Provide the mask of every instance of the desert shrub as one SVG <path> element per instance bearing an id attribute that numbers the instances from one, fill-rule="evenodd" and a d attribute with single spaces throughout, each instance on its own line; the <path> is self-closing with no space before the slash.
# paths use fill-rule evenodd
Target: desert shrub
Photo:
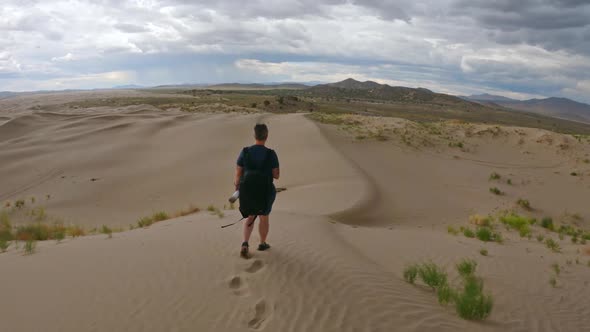
<path id="1" fill-rule="evenodd" d="M 488 256 L 488 252 L 487 249 L 482 249 L 478 252 L 483 256 Z"/>
<path id="2" fill-rule="evenodd" d="M 463 231 L 464 236 L 468 237 L 469 238 L 473 238 L 475 237 L 475 233 L 473 232 L 474 231 L 468 228 L 465 228 Z"/>
<path id="3" fill-rule="evenodd" d="M 476 237 L 480 240 L 486 242 L 497 242 L 501 243 L 502 241 L 501 235 L 490 228 L 488 227 L 479 227 L 476 232 Z"/>
<path id="4" fill-rule="evenodd" d="M 578 175 L 577 172 L 571 172 L 570 175 L 573 176 L 577 176 Z"/>
<path id="5" fill-rule="evenodd" d="M 490 174 L 489 180 L 497 180 L 501 178 L 501 175 L 495 172 L 494 172 Z"/>
<path id="6" fill-rule="evenodd" d="M 447 229 L 447 231 L 449 234 L 456 235 L 460 232 L 452 226 L 448 226 Z"/>
<path id="7" fill-rule="evenodd" d="M 473 260 L 467 259 L 465 259 L 456 265 L 457 270 L 462 277 L 465 278 L 474 274 L 478 263 Z"/>
<path id="8" fill-rule="evenodd" d="M 256 108 L 257 107 L 257 103 L 251 103 L 251 108 Z"/>
<path id="9" fill-rule="evenodd" d="M 549 280 L 550 285 L 555 288 L 557 285 L 557 279 L 555 277 L 551 277 Z"/>
<path id="10" fill-rule="evenodd" d="M 578 239 L 577 235 L 574 235 L 573 237 L 572 235 L 571 242 L 575 244 L 578 242 Z"/>
<path id="11" fill-rule="evenodd" d="M 512 185 L 512 180 L 511 179 L 507 179 L 507 183 L 508 185 Z"/>
<path id="12" fill-rule="evenodd" d="M 152 218 L 154 222 L 156 222 L 166 220 L 170 218 L 168 214 L 165 212 L 161 211 L 153 214 Z"/>
<path id="13" fill-rule="evenodd" d="M 112 236 L 113 230 L 107 226 L 105 225 L 104 224 L 101 228 L 100 232 L 103 234 L 104 234 L 108 235 L 108 238 L 112 238 Z"/>
<path id="14" fill-rule="evenodd" d="M 476 214 L 475 215 L 471 215 L 469 218 L 469 222 L 478 226 L 484 226 L 491 227 L 492 225 L 493 218 L 490 216 L 483 216 Z"/>
<path id="15" fill-rule="evenodd" d="M 551 267 L 557 276 L 558 275 L 559 275 L 561 271 L 560 267 L 559 267 L 558 263 L 553 263 L 551 266 Z"/>
<path id="16" fill-rule="evenodd" d="M 518 231 L 521 237 L 528 236 L 531 232 L 530 225 L 536 221 L 532 218 L 528 218 L 514 214 L 509 214 L 500 217 L 500 221 L 507 226 Z"/>
<path id="17" fill-rule="evenodd" d="M 496 187 L 491 187 L 493 188 L 489 188 L 489 191 L 494 194 L 497 195 L 502 195 L 504 194 L 501 190 Z"/>
<path id="18" fill-rule="evenodd" d="M 6 240 L 2 239 L 0 239 L 0 252 L 4 253 L 5 252 L 6 252 L 10 244 L 10 242 Z"/>
<path id="19" fill-rule="evenodd" d="M 537 235 L 536 239 L 537 239 L 538 242 L 543 242 L 544 238 L 544 236 L 542 235 Z"/>
<path id="20" fill-rule="evenodd" d="M 530 210 L 532 209 L 529 201 L 521 198 L 519 198 L 516 203 L 518 203 L 516 204 L 526 210 Z"/>
<path id="21" fill-rule="evenodd" d="M 457 312 L 461 318 L 472 320 L 482 320 L 488 317 L 491 312 L 493 305 L 493 300 L 491 295 L 485 295 L 483 292 L 483 282 L 478 278 L 474 276 L 465 277 L 463 291 L 457 295 L 455 302 Z"/>
<path id="22" fill-rule="evenodd" d="M 35 241 L 31 239 L 26 241 L 24 250 L 26 255 L 30 255 L 34 253 L 36 248 L 36 241 Z"/>
<path id="23" fill-rule="evenodd" d="M 77 237 L 84 236 L 85 234 L 85 232 L 83 228 L 79 226 L 73 225 L 68 227 L 67 227 L 66 231 L 68 235 L 74 238 Z"/>
<path id="24" fill-rule="evenodd" d="M 455 291 L 449 284 L 445 283 L 437 289 L 437 294 L 438 302 L 442 305 L 443 305 L 454 302 L 456 297 L 456 293 Z"/>
<path id="25" fill-rule="evenodd" d="M 407 266 L 404 271 L 403 275 L 405 280 L 410 283 L 413 284 L 414 284 L 417 274 L 418 274 L 419 266 L 415 264 L 409 266 Z"/>
<path id="26" fill-rule="evenodd" d="M 542 227 L 553 231 L 554 230 L 554 226 L 552 218 L 548 217 L 546 217 L 542 219 L 541 224 Z"/>
<path id="27" fill-rule="evenodd" d="M 147 227 L 153 224 L 154 221 L 153 220 L 151 217 L 141 217 L 137 222 L 138 227 L 142 228 L 143 227 Z"/>
<path id="28" fill-rule="evenodd" d="M 18 226 L 16 232 L 16 239 L 20 241 L 30 241 L 28 240 L 41 241 L 48 240 L 50 237 L 50 229 L 48 225 L 39 223 L 35 223 L 33 224 Z"/>
<path id="29" fill-rule="evenodd" d="M 15 202 L 15 207 L 19 208 L 17 209 L 22 209 L 25 205 L 25 201 L 22 199 L 20 199 Z"/>
<path id="30" fill-rule="evenodd" d="M 560 247 L 558 243 L 552 239 L 548 238 L 550 239 L 546 239 L 545 243 L 547 247 L 548 248 L 555 252 L 559 252 L 560 251 Z"/>
<path id="31" fill-rule="evenodd" d="M 418 273 L 422 281 L 433 289 L 435 289 L 447 283 L 447 274 L 440 268 L 436 264 L 432 263 L 425 263 L 419 268 Z"/>

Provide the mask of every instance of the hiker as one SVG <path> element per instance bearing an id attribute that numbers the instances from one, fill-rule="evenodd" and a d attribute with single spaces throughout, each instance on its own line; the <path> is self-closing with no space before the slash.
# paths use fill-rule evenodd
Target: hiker
<path id="1" fill-rule="evenodd" d="M 254 131 L 255 144 L 242 150 L 237 161 L 236 174 L 234 183 L 236 190 L 240 190 L 240 211 L 243 217 L 247 218 L 244 223 L 243 232 L 243 242 L 241 246 L 240 255 L 245 258 L 248 258 L 249 252 L 249 240 L 254 227 L 255 219 L 260 217 L 259 226 L 260 243 L 258 247 L 259 252 L 269 249 L 270 245 L 266 242 L 269 231 L 269 215 L 276 197 L 276 189 L 273 183 L 273 179 L 279 179 L 280 173 L 278 157 L 274 150 L 270 149 L 265 146 L 268 136 L 268 127 L 264 124 L 255 124 Z"/>

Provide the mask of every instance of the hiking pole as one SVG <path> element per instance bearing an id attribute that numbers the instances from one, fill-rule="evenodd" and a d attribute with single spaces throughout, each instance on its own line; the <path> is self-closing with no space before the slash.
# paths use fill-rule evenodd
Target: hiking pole
<path id="1" fill-rule="evenodd" d="M 232 226 L 241 221 L 246 218 L 244 217 L 239 220 L 233 223 L 228 224 L 220 226 L 222 227 L 220 228 L 225 228 L 231 226 Z"/>
<path id="2" fill-rule="evenodd" d="M 220 226 L 222 227 L 220 228 L 224 228 L 235 225 L 237 223 L 247 218 L 245 217 L 244 217 L 239 220 L 233 223 L 228 224 Z M 251 227 L 258 216 L 256 215 L 252 221 L 248 225 L 248 227 Z"/>

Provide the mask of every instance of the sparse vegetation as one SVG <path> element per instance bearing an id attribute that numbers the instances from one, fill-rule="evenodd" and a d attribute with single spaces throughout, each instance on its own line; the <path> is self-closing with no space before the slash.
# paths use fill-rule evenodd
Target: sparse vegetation
<path id="1" fill-rule="evenodd" d="M 465 259 L 456 265 L 457 270 L 462 277 L 465 278 L 473 275 L 477 266 L 477 262 L 473 260 L 467 259 Z"/>
<path id="2" fill-rule="evenodd" d="M 519 206 L 526 210 L 532 210 L 531 206 L 529 201 L 521 198 L 519 198 L 516 203 Z"/>
<path id="3" fill-rule="evenodd" d="M 424 263 L 417 272 L 423 282 L 434 290 L 443 285 L 447 283 L 447 274 L 440 268 L 436 264 L 432 263 Z"/>
<path id="4" fill-rule="evenodd" d="M 495 172 L 494 172 L 490 174 L 489 180 L 499 180 L 501 177 L 501 175 Z"/>
<path id="5" fill-rule="evenodd" d="M 405 280 L 410 283 L 413 284 L 414 284 L 416 278 L 418 273 L 419 267 L 418 265 L 414 264 L 413 265 L 407 266 L 404 271 L 403 275 Z"/>
<path id="6" fill-rule="evenodd" d="M 31 255 L 35 253 L 36 247 L 36 241 L 35 241 L 31 239 L 25 242 L 25 245 L 24 250 L 26 255 Z"/>
<path id="7" fill-rule="evenodd" d="M 463 291 L 456 297 L 456 310 L 460 317 L 470 320 L 482 320 L 488 317 L 493 307 L 493 300 L 491 294 L 483 294 L 483 281 L 479 278 L 474 276 L 470 276 L 464 279 Z"/>
<path id="8" fill-rule="evenodd" d="M 555 277 L 551 277 L 549 280 L 549 283 L 554 289 L 557 285 L 557 279 Z"/>
<path id="9" fill-rule="evenodd" d="M 152 225 L 153 223 L 166 220 L 170 218 L 168 214 L 165 212 L 161 211 L 159 212 L 155 212 L 152 216 L 140 218 L 137 222 L 137 224 L 139 228 L 148 227 Z"/>
<path id="10" fill-rule="evenodd" d="M 222 218 L 224 217 L 224 213 L 218 208 L 213 205 L 209 205 L 207 209 L 210 213 L 216 215 L 220 218 Z"/>
<path id="11" fill-rule="evenodd" d="M 477 214 L 475 215 L 471 215 L 469 218 L 469 223 L 479 226 L 491 227 L 492 226 L 493 218 L 490 216 L 482 216 Z"/>
<path id="12" fill-rule="evenodd" d="M 551 266 L 551 267 L 557 276 L 560 274 L 561 270 L 558 263 L 553 263 Z"/>
<path id="13" fill-rule="evenodd" d="M 480 249 L 479 253 L 483 256 L 488 256 L 488 252 L 487 249 Z"/>
<path id="14" fill-rule="evenodd" d="M 500 217 L 500 221 L 507 226 L 518 231 L 521 237 L 525 237 L 530 235 L 531 231 L 530 226 L 536 222 L 534 219 L 525 217 L 512 213 L 513 214 L 508 214 Z"/>
<path id="15" fill-rule="evenodd" d="M 448 282 L 447 275 L 444 270 L 433 263 L 428 263 L 420 265 L 411 265 L 404 270 L 404 279 L 410 283 L 415 283 L 416 275 L 420 276 L 421 280 L 435 291 L 437 296 L 438 302 L 443 305 L 454 303 L 457 312 L 460 317 L 470 320 L 482 320 L 489 316 L 493 307 L 493 300 L 490 294 L 483 294 L 483 283 L 482 279 L 475 276 L 475 270 L 477 265 L 476 261 L 465 259 L 456 266 L 462 280 L 462 288 L 456 289 L 451 286 Z"/>
<path id="16" fill-rule="evenodd" d="M 548 229 L 552 231 L 554 230 L 554 226 L 552 218 L 548 217 L 546 217 L 542 219 L 541 224 L 542 227 Z"/>
<path id="17" fill-rule="evenodd" d="M 105 225 L 104 224 L 101 228 L 100 232 L 103 234 L 105 234 L 109 237 L 107 238 L 112 238 L 113 229 L 112 231 L 112 229 Z"/>
<path id="18" fill-rule="evenodd" d="M 464 236 L 469 238 L 473 238 L 475 237 L 475 233 L 470 229 L 469 228 L 465 228 L 463 231 Z"/>
<path id="19" fill-rule="evenodd" d="M 544 236 L 539 234 L 536 238 L 538 242 L 543 242 L 544 240 Z"/>
<path id="20" fill-rule="evenodd" d="M 501 190 L 496 187 L 492 187 L 488 189 L 490 190 L 489 191 L 494 194 L 497 195 L 502 195 L 504 194 Z"/>
<path id="21" fill-rule="evenodd" d="M 19 209 L 22 209 L 25 205 L 25 201 L 22 199 L 20 199 L 15 202 L 15 207 Z"/>
<path id="22" fill-rule="evenodd" d="M 511 179 L 507 179 L 507 183 L 508 185 L 512 185 L 512 180 Z"/>
<path id="23" fill-rule="evenodd" d="M 447 229 L 447 231 L 449 234 L 456 235 L 459 233 L 459 230 L 456 229 L 452 226 L 448 226 Z"/>
<path id="24" fill-rule="evenodd" d="M 554 252 L 560 252 L 560 247 L 558 243 L 552 239 L 548 238 L 550 239 L 546 239 L 545 243 L 547 247 L 548 248 L 552 250 Z"/>
<path id="25" fill-rule="evenodd" d="M 578 175 L 577 172 L 571 172 L 570 175 L 575 177 L 576 176 Z"/>
<path id="26" fill-rule="evenodd" d="M 0 239 L 0 252 L 4 253 L 4 251 L 5 253 L 10 245 L 10 242 L 4 239 Z"/>
<path id="27" fill-rule="evenodd" d="M 190 205 L 187 209 L 181 210 L 174 214 L 174 217 L 180 217 L 190 215 L 199 212 L 200 210 L 199 208 L 193 205 Z"/>

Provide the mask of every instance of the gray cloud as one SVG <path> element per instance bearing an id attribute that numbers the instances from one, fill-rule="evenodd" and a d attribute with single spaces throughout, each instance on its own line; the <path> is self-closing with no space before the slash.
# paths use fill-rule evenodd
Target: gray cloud
<path id="1" fill-rule="evenodd" d="M 550 94 L 583 97 L 590 87 L 590 6 L 586 0 L 501 0 L 495 1 L 473 0 L 251 0 L 204 0 L 200 1 L 176 0 L 134 1 L 117 0 L 41 1 L 4 0 L 0 12 L 0 90 L 24 86 L 49 86 L 59 79 L 61 85 L 83 82 L 89 86 L 95 80 L 101 84 L 127 79 L 146 80 L 129 82 L 143 84 L 173 83 L 195 77 L 194 81 L 277 80 L 336 78 L 352 75 L 417 86 L 422 79 L 431 89 L 461 91 L 513 91 L 525 95 Z M 331 76 L 322 66 L 336 72 Z M 265 65 L 274 70 L 263 70 Z"/>

